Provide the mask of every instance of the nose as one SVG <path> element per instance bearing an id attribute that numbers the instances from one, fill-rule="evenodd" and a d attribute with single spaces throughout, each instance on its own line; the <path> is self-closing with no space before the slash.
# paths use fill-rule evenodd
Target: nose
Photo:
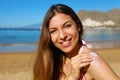
<path id="1" fill-rule="evenodd" d="M 60 31 L 59 35 L 61 40 L 65 40 L 67 37 L 66 33 L 64 31 Z"/>

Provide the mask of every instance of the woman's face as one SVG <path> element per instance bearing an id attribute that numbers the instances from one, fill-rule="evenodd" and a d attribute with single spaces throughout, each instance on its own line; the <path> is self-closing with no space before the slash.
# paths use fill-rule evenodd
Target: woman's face
<path id="1" fill-rule="evenodd" d="M 79 35 L 78 31 L 80 31 L 80 29 L 78 29 L 76 24 L 71 17 L 65 14 L 61 13 L 56 13 L 51 19 L 49 25 L 49 30 L 51 38 L 51 40 L 55 46 L 61 50 L 66 53 L 70 53 L 76 50 L 74 49 L 80 45 L 79 43 L 78 45 Z"/>

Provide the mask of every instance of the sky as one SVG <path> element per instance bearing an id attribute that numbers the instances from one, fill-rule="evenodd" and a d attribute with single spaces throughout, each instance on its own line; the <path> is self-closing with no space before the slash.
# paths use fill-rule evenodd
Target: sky
<path id="1" fill-rule="evenodd" d="M 57 3 L 65 4 L 69 6 L 77 13 L 81 10 L 93 11 L 95 10 L 99 11 L 106 12 L 114 8 L 116 8 L 120 9 L 120 0 L 0 0 L 0 28 L 4 27 L 4 28 L 8 27 L 6 28 L 15 27 L 22 27 L 34 24 L 41 23 L 42 23 L 44 16 L 49 7 L 53 4 L 59 4 Z"/>

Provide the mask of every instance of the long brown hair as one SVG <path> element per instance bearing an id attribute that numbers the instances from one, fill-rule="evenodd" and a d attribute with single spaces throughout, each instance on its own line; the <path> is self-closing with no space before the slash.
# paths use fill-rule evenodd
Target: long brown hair
<path id="1" fill-rule="evenodd" d="M 62 71 L 62 68 L 63 60 L 65 56 L 65 54 L 60 50 L 54 46 L 51 40 L 49 32 L 49 25 L 50 19 L 54 16 L 56 12 L 59 13 L 63 13 L 70 16 L 75 22 L 78 25 L 76 26 L 81 28 L 80 29 L 79 36 L 81 40 L 81 37 L 83 32 L 83 28 L 82 24 L 80 20 L 74 11 L 69 7 L 65 5 L 61 4 L 54 4 L 56 5 L 52 5 L 48 10 L 45 16 L 43 21 L 41 34 L 40 39 L 38 45 L 38 49 L 36 58 L 34 66 L 33 75 L 34 73 L 34 80 L 59 80 L 60 75 Z"/>

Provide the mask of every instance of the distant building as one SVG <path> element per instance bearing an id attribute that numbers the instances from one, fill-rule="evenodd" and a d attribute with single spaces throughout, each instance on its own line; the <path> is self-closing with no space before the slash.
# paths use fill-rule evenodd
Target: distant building
<path id="1" fill-rule="evenodd" d="M 94 27 L 105 26 L 109 26 L 110 25 L 111 26 L 116 25 L 114 24 L 116 23 L 111 20 L 106 21 L 102 22 L 97 21 L 90 19 L 92 18 L 88 18 L 83 21 L 82 22 L 83 25 L 87 27 Z"/>

